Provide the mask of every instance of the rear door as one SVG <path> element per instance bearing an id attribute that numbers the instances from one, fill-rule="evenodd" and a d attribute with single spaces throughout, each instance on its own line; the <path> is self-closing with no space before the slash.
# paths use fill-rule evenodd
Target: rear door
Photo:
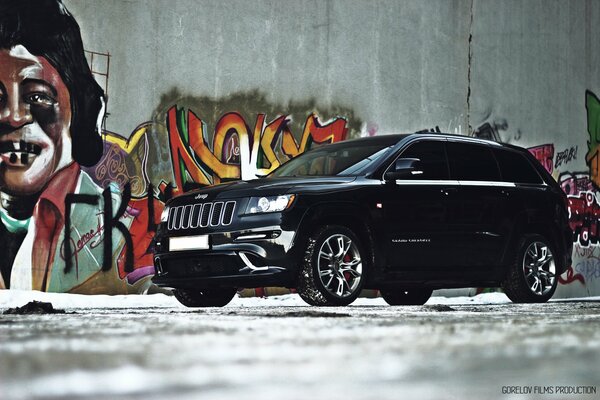
<path id="1" fill-rule="evenodd" d="M 459 182 L 458 204 L 452 217 L 451 225 L 453 230 L 451 234 L 456 247 L 458 262 L 462 271 L 468 276 L 472 276 L 473 272 L 478 271 L 482 273 L 493 268 L 500 262 L 505 241 L 509 230 L 505 216 L 507 212 L 511 184 L 502 181 L 497 161 L 489 145 L 449 140 L 447 146 L 451 178 Z"/>

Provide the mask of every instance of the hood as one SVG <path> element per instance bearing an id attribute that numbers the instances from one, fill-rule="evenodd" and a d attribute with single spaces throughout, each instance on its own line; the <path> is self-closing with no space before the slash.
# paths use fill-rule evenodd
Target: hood
<path id="1" fill-rule="evenodd" d="M 209 201 L 256 196 L 270 196 L 291 193 L 297 194 L 305 192 L 326 192 L 339 190 L 341 185 L 347 184 L 354 181 L 357 177 L 286 177 L 284 178 L 264 178 L 245 181 L 240 181 L 230 182 L 198 189 L 188 192 L 173 199 L 172 203 L 177 203 L 181 200 L 186 202 L 195 201 Z"/>

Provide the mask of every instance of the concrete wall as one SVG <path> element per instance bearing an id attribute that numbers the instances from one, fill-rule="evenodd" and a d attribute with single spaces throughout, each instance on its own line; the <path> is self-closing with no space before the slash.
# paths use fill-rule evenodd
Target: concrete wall
<path id="1" fill-rule="evenodd" d="M 182 95 L 207 96 L 219 99 L 238 93 L 258 90 L 265 93 L 268 101 L 279 105 L 283 114 L 288 103 L 316 99 L 316 106 L 324 109 L 339 106 L 351 109 L 363 124 L 377 125 L 377 132 L 412 131 L 454 120 L 464 127 L 467 97 L 467 77 L 470 2 L 460 1 L 306 1 L 254 1 L 238 0 L 221 2 L 204 0 L 140 1 L 107 0 L 100 2 L 70 0 L 65 3 L 80 23 L 84 42 L 91 51 L 110 52 L 109 117 L 106 125 L 109 130 L 127 135 L 142 121 L 150 119 L 163 94 L 178 90 Z"/>

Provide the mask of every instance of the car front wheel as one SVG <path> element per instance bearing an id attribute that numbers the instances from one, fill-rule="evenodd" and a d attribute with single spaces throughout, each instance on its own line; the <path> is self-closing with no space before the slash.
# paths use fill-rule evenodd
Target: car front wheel
<path id="1" fill-rule="evenodd" d="M 553 251 L 551 245 L 542 235 L 527 235 L 522 238 L 519 244 L 516 258 L 511 266 L 507 276 L 502 286 L 503 290 L 510 300 L 516 303 L 542 303 L 548 301 L 554 293 L 557 287 L 556 265 Z"/>
<path id="2" fill-rule="evenodd" d="M 319 306 L 345 306 L 353 302 L 358 296 L 364 284 L 365 261 L 361 243 L 355 234 L 348 228 L 336 225 L 328 225 L 318 230 L 310 236 L 306 246 L 305 253 L 300 272 L 297 290 L 302 299 L 309 304 Z"/>
<path id="3" fill-rule="evenodd" d="M 200 290 L 178 289 L 173 290 L 173 293 L 176 299 L 182 304 L 188 307 L 222 307 L 229 303 L 233 298 L 237 291 L 235 288 L 220 288 L 216 289 L 204 289 Z"/>

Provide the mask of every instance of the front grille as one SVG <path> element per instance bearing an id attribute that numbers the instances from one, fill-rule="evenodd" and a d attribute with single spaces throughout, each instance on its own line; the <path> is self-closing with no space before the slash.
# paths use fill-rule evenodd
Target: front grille
<path id="1" fill-rule="evenodd" d="M 235 201 L 229 201 L 227 202 L 212 202 L 200 203 L 182 206 L 172 207 L 169 212 L 168 223 L 168 230 L 175 230 L 210 226 L 213 227 L 230 225 L 233 219 L 236 203 Z"/>

